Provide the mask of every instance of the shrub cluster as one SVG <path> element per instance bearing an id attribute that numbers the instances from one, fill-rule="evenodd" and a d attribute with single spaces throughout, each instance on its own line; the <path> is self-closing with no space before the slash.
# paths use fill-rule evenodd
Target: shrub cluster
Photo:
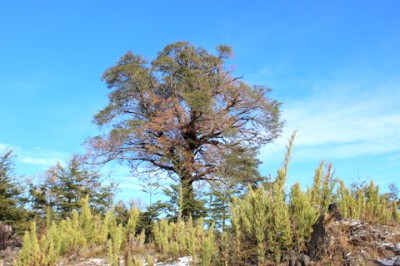
<path id="1" fill-rule="evenodd" d="M 125 218 L 118 217 L 117 212 L 109 211 L 104 215 L 100 214 L 94 215 L 90 209 L 88 197 L 81 200 L 81 208 L 72 212 L 66 219 L 55 221 L 49 218 L 44 226 L 38 230 L 35 221 L 31 225 L 30 230 L 26 232 L 23 239 L 24 244 L 19 256 L 15 261 L 15 265 L 32 266 L 53 266 L 60 258 L 73 254 L 80 256 L 106 255 L 111 265 L 120 265 L 122 257 L 127 265 L 153 265 L 158 260 L 190 256 L 194 265 L 261 265 L 276 264 L 283 261 L 292 251 L 304 252 L 312 231 L 312 227 L 319 217 L 326 212 L 329 203 L 336 202 L 344 218 L 365 220 L 371 223 L 399 223 L 399 215 L 396 198 L 379 192 L 379 187 L 373 182 L 348 189 L 342 180 L 333 177 L 332 165 L 322 162 L 316 169 L 312 185 L 303 191 L 297 182 L 287 190 L 285 186 L 294 136 L 289 143 L 282 168 L 278 169 L 277 176 L 273 182 L 266 182 L 257 187 L 249 186 L 247 192 L 231 199 L 228 219 L 224 228 L 215 228 L 214 224 L 219 221 L 205 222 L 202 218 L 194 219 L 190 218 L 174 220 L 161 219 L 150 221 L 151 226 L 144 227 L 148 232 L 139 228 L 141 213 L 136 207 L 129 210 Z"/>

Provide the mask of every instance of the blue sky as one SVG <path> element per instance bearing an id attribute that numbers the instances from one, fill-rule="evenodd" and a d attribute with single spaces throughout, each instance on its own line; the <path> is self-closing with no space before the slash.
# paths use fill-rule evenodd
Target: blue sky
<path id="1" fill-rule="evenodd" d="M 85 152 L 82 143 L 99 132 L 91 121 L 94 114 L 107 104 L 107 90 L 100 78 L 104 70 L 113 65 L 128 49 L 151 60 L 168 43 L 183 40 L 213 50 L 219 43 L 233 46 L 235 57 L 230 63 L 236 67 L 235 73 L 248 83 L 266 85 L 273 89 L 272 97 L 282 102 L 283 117 L 287 123 L 281 138 L 261 149 L 260 159 L 264 162 L 260 169 L 263 174 L 273 174 L 283 158 L 285 142 L 293 130 L 298 129 L 288 183 L 299 181 L 305 185 L 311 182 L 314 170 L 321 160 L 333 163 L 336 175 L 350 183 L 358 177 L 362 179 L 372 178 L 384 189 L 393 182 L 400 186 L 400 15 L 400 1 L 175 1 L 104 1 L 100 0 L 36 1 L 19 1 L 3 0 L 0 4 L 0 148 L 10 147 L 16 152 L 16 172 L 27 176 L 38 175 L 56 162 L 63 161 L 74 153 Z M 126 168 L 116 167 L 113 172 L 114 179 L 120 183 L 125 198 L 136 198 L 138 185 Z"/>

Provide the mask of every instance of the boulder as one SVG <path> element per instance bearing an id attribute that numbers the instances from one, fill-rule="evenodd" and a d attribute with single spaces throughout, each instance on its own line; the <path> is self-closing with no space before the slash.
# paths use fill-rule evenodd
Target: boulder
<path id="1" fill-rule="evenodd" d="M 12 227 L 8 225 L 6 225 L 1 222 L 0 223 L 0 250 L 3 250 L 7 248 L 9 240 L 11 239 L 12 233 Z"/>

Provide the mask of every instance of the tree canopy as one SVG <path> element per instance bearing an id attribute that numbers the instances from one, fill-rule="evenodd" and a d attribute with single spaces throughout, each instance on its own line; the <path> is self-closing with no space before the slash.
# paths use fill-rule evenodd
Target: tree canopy
<path id="1" fill-rule="evenodd" d="M 203 180 L 217 180 L 224 177 L 218 174 L 227 169 L 227 163 L 235 157 L 238 164 L 242 161 L 249 165 L 247 161 L 255 156 L 245 151 L 258 151 L 260 145 L 270 142 L 279 135 L 283 124 L 280 119 L 280 103 L 269 97 L 270 89 L 261 85 L 249 86 L 238 77 L 234 76 L 230 67 L 225 62 L 233 56 L 230 46 L 218 46 L 216 56 L 203 49 L 186 42 L 178 42 L 166 46 L 153 61 L 149 62 L 139 55 L 128 52 L 113 66 L 105 71 L 103 78 L 110 90 L 108 105 L 95 115 L 94 122 L 103 129 L 104 134 L 91 138 L 89 144 L 97 162 L 104 163 L 115 159 L 129 162 L 132 167 L 136 167 L 144 163 L 160 170 L 165 171 L 181 183 L 185 190 L 184 201 L 190 201 L 193 196 L 192 182 Z M 183 209 L 183 215 L 191 215 L 191 209 Z"/>
<path id="2" fill-rule="evenodd" d="M 18 230 L 22 228 L 24 223 L 28 217 L 28 213 L 24 208 L 24 204 L 26 200 L 23 196 L 23 189 L 18 185 L 14 171 L 14 167 L 13 154 L 11 150 L 0 151 L 0 221 L 13 226 Z"/>
<path id="3" fill-rule="evenodd" d="M 112 204 L 115 188 L 114 184 L 105 185 L 101 174 L 96 169 L 89 167 L 81 157 L 77 155 L 73 155 L 69 160 L 67 160 L 65 166 L 58 163 L 52 167 L 46 172 L 44 182 L 36 185 L 31 184 L 30 193 L 32 204 L 32 208 L 39 216 L 43 216 L 49 208 L 59 217 L 67 217 L 75 210 L 81 208 L 81 199 L 88 197 L 90 206 L 95 213 L 105 213 Z"/>

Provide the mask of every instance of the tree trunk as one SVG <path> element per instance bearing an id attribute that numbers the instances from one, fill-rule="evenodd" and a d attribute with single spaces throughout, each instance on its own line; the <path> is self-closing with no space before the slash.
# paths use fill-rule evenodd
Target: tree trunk
<path id="1" fill-rule="evenodd" d="M 194 193 L 193 182 L 195 181 L 190 177 L 183 177 L 185 178 L 181 178 L 181 193 L 180 197 L 182 197 L 181 215 L 184 220 L 188 219 L 190 217 L 195 217 L 196 207 Z"/>

